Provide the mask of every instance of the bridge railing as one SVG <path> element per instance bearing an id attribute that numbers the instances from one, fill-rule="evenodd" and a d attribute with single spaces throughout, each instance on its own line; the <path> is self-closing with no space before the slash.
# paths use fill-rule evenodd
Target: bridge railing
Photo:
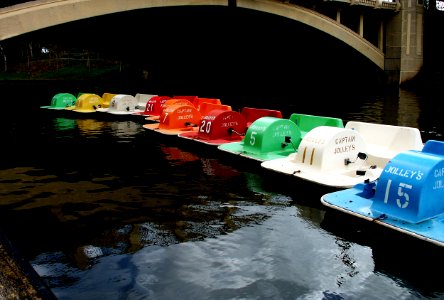
<path id="1" fill-rule="evenodd" d="M 351 5 L 357 5 L 366 6 L 370 7 L 383 9 L 394 10 L 396 11 L 400 9 L 401 5 L 399 0 L 387 1 L 389 0 L 327 0 L 325 1 L 335 2 L 339 2 L 348 3 Z"/>

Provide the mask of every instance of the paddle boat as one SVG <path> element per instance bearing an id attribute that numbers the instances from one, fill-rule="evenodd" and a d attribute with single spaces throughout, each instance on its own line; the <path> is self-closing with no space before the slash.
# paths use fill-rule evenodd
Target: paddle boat
<path id="1" fill-rule="evenodd" d="M 132 114 L 137 115 L 147 118 L 151 118 L 152 120 L 157 119 L 159 118 L 161 114 L 164 107 L 164 103 L 172 97 L 168 96 L 154 96 L 148 100 L 145 106 L 145 111 L 135 112 Z"/>
<path id="2" fill-rule="evenodd" d="M 346 123 L 345 128 L 349 128 L 358 131 L 363 137 L 367 145 L 367 149 L 368 161 L 372 164 L 383 166 L 394 156 L 401 151 L 408 150 L 421 150 L 424 144 L 419 129 L 411 127 L 399 126 L 371 123 L 356 121 L 350 121 Z"/>
<path id="3" fill-rule="evenodd" d="M 137 103 L 137 104 L 136 108 L 139 110 L 145 110 L 147 104 L 150 99 L 158 95 L 149 94 L 137 93 L 135 96 Z"/>
<path id="4" fill-rule="evenodd" d="M 240 141 L 244 138 L 247 127 L 245 118 L 238 112 L 231 110 L 231 107 L 223 105 L 219 105 L 208 103 L 203 103 L 202 105 L 207 106 L 210 111 L 201 119 L 199 126 L 194 128 L 193 131 L 185 132 L 177 134 L 179 137 L 207 144 L 216 146 L 227 143 Z"/>
<path id="5" fill-rule="evenodd" d="M 154 114 L 145 118 L 145 120 L 157 122 L 160 122 L 160 118 L 163 112 L 169 105 L 178 104 L 189 105 L 194 107 L 193 103 L 186 99 L 176 98 L 171 98 L 169 99 L 168 99 L 161 104 L 159 108 L 158 115 Z"/>
<path id="6" fill-rule="evenodd" d="M 253 122 L 248 128 L 244 140 L 236 143 L 229 143 L 219 146 L 219 149 L 258 160 L 262 162 L 286 157 L 296 151 L 306 131 L 317 126 L 324 124 L 328 124 L 331 126 L 338 126 L 343 128 L 343 124 L 341 119 L 321 116 L 316 116 L 293 113 L 290 119 L 283 119 L 280 111 L 269 110 L 270 113 L 277 114 L 277 117 L 268 117 L 269 119 L 264 119 L 261 117 Z M 267 112 L 268 110 L 244 108 L 242 112 L 247 111 L 250 116 L 250 120 L 256 116 Z M 266 124 L 262 124 L 263 120 L 269 121 L 273 120 L 273 122 Z M 285 120 L 280 124 L 277 120 L 279 119 Z"/>
<path id="7" fill-rule="evenodd" d="M 157 132 L 166 135 L 177 135 L 182 132 L 187 131 L 192 131 L 193 127 L 197 127 L 199 125 L 201 118 L 201 114 L 192 104 L 188 104 L 176 103 L 167 106 L 163 111 L 160 117 L 159 122 L 148 124 L 144 124 L 143 128 Z"/>
<path id="8" fill-rule="evenodd" d="M 40 108 L 50 109 L 57 110 L 63 110 L 67 107 L 75 106 L 77 99 L 73 94 L 67 93 L 59 93 L 55 95 L 54 95 L 49 106 L 40 106 Z"/>
<path id="9" fill-rule="evenodd" d="M 75 106 L 70 106 L 65 108 L 65 110 L 70 111 L 72 111 L 82 113 L 92 113 L 97 111 L 95 110 L 100 107 L 103 102 L 102 98 L 96 94 L 86 93 L 82 93 L 77 99 Z"/>
<path id="10" fill-rule="evenodd" d="M 400 152 L 388 162 L 377 180 L 368 180 L 358 184 L 351 188 L 324 194 L 321 198 L 321 204 L 331 208 L 395 230 L 411 236 L 444 247 L 444 197 L 444 141 L 428 140 L 422 150 L 408 150 Z"/>
<path id="11" fill-rule="evenodd" d="M 111 114 L 116 115 L 132 115 L 136 112 L 142 112 L 136 108 L 138 103 L 136 98 L 134 96 L 125 94 L 118 94 L 113 97 L 108 108 L 97 108 L 96 111 L 98 112 L 102 112 Z"/>
<path id="12" fill-rule="evenodd" d="M 297 125 L 288 119 L 273 117 L 260 117 L 250 125 L 246 131 L 245 137 L 240 142 L 231 142 L 222 144 L 218 146 L 218 149 L 226 152 L 262 162 L 267 160 L 285 157 L 297 150 L 298 145 L 301 140 L 301 132 Z"/>
<path id="13" fill-rule="evenodd" d="M 318 126 L 307 132 L 300 143 L 297 151 L 287 157 L 261 163 L 261 166 L 267 169 L 323 185 L 336 188 L 349 188 L 366 180 L 374 180 L 378 178 L 386 164 L 395 154 L 403 150 L 418 150 L 422 148 L 422 143 L 416 143 L 422 139 L 417 131 L 413 128 L 360 122 L 360 131 L 352 122 L 350 127 L 346 124 L 345 128 L 328 126 Z M 379 139 L 371 139 L 370 136 L 375 136 Z M 377 153 L 374 148 L 381 151 Z M 369 129 L 364 132 L 364 128 Z"/>

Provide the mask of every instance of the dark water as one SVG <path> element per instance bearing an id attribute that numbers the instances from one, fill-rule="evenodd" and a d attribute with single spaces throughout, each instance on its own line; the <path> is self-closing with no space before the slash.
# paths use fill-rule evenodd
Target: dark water
<path id="1" fill-rule="evenodd" d="M 142 119 L 104 119 L 93 114 L 87 116 L 40 109 L 39 105 L 48 105 L 50 87 L 40 87 L 29 87 L 22 107 L 7 99 L 2 99 L 5 106 L 0 122 L 2 126 L 2 154 L 0 158 L 0 226 L 59 299 L 419 299 L 438 299 L 444 297 L 444 286 L 439 272 L 443 266 L 443 249 L 326 209 L 319 201 L 325 191 L 316 186 L 272 174 L 253 162 L 231 157 L 217 149 L 144 130 Z M 331 101 L 309 101 L 303 104 L 283 99 L 265 104 L 259 101 L 256 106 L 282 109 L 285 117 L 294 112 L 333 116 L 353 120 L 418 127 L 424 139 L 441 139 L 444 128 L 440 98 L 401 91 L 400 96 L 383 97 L 358 95 L 347 98 L 336 97 Z M 238 104 L 222 98 L 223 103 L 239 108 Z"/>

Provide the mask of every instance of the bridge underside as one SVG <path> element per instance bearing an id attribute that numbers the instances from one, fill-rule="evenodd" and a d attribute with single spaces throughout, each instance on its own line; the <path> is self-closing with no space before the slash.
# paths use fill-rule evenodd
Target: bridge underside
<path id="1" fill-rule="evenodd" d="M 241 8 L 254 10 L 277 15 L 294 20 L 315 28 L 332 36 L 344 42 L 366 57 L 380 68 L 384 70 L 384 54 L 376 47 L 348 28 L 329 18 L 309 9 L 294 5 L 271 0 L 239 0 L 235 1 L 229 0 L 192 1 L 176 0 L 165 1 L 155 0 L 111 0 L 106 2 L 91 0 L 40 0 L 0 9 L 0 41 L 23 34 L 37 30 L 78 20 L 104 15 L 140 9 L 148 8 L 182 6 L 236 6 Z"/>

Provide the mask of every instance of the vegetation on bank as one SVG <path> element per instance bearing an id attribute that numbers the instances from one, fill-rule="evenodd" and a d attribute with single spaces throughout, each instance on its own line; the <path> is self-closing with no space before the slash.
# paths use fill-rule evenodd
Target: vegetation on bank
<path id="1" fill-rule="evenodd" d="M 56 62 L 48 60 L 40 60 L 38 61 L 34 61 L 28 64 L 21 64 L 16 66 L 11 70 L 0 72 L 0 80 L 54 80 L 58 79 L 75 80 L 79 80 L 95 78 L 110 78 L 119 77 L 128 72 L 129 67 L 119 62 L 103 62 L 105 61 L 90 63 L 80 61 L 67 63 L 65 62 Z"/>
<path id="2" fill-rule="evenodd" d="M 103 78 L 111 78 L 127 76 L 129 72 L 135 71 L 117 55 L 114 53 L 108 53 L 98 49 L 80 48 L 69 45 L 53 43 L 46 43 L 31 41 L 25 38 L 20 38 L 8 43 L 0 44 L 0 80 L 54 80 L 58 79 L 71 80 L 79 80 Z"/>

